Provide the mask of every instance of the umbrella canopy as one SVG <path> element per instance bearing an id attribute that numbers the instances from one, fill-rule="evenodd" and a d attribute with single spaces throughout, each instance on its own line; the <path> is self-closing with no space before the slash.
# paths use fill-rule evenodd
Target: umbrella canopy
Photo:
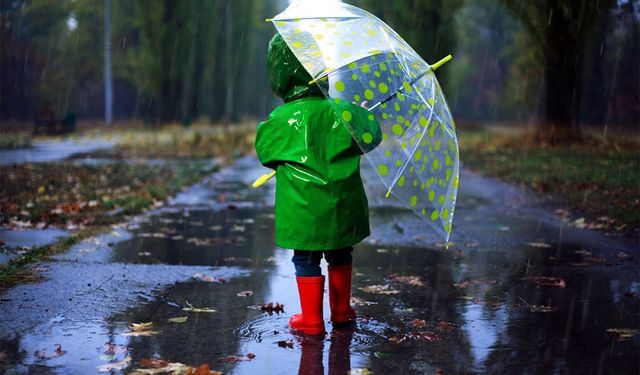
<path id="1" fill-rule="evenodd" d="M 383 140 L 378 147 L 364 156 L 391 194 L 398 198 L 421 217 L 438 236 L 448 242 L 450 236 L 458 186 L 459 156 L 455 125 L 441 89 L 431 67 L 395 32 L 386 24 L 366 11 L 340 2 L 293 3 L 271 20 L 284 40 L 313 79 L 310 84 L 322 82 L 319 86 L 325 95 L 335 102 L 346 101 L 365 104 L 381 125 Z M 364 151 L 373 138 L 367 133 L 358 135 L 352 131 L 355 140 Z M 353 115 L 336 104 L 335 109 L 348 125 Z"/>

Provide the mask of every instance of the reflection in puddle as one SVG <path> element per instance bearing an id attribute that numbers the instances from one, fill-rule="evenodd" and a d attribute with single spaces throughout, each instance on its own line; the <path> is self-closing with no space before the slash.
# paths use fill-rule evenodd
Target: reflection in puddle
<path id="1" fill-rule="evenodd" d="M 139 270 L 159 264 L 204 265 L 197 276 L 158 290 L 141 293 L 138 304 L 95 322 L 71 322 L 63 318 L 45 324 L 41 330 L 19 337 L 16 342 L 1 342 L 0 348 L 25 369 L 43 366 L 53 372 L 92 373 L 101 364 L 118 362 L 129 356 L 132 370 L 151 358 L 197 366 L 206 362 L 215 370 L 236 374 L 318 372 L 340 373 L 363 368 L 375 373 L 435 373 L 437 368 L 452 373 L 624 373 L 639 366 L 640 335 L 624 338 L 608 329 L 638 329 L 640 283 L 636 276 L 623 273 L 589 259 L 579 246 L 554 243 L 549 251 L 523 245 L 516 248 L 493 248 L 476 240 L 454 252 L 409 245 L 379 247 L 371 243 L 360 244 L 354 253 L 353 295 L 358 318 L 355 330 L 332 331 L 328 301 L 325 297 L 326 338 L 310 338 L 293 335 L 287 326 L 290 315 L 300 310 L 290 251 L 274 248 L 272 208 L 261 206 L 266 193 L 247 190 L 242 168 L 234 174 L 217 177 L 185 193 L 174 206 L 158 210 L 129 226 L 130 236 L 113 245 L 113 260 Z M 400 222 L 404 211 L 375 209 L 371 222 Z M 153 322 L 154 335 L 123 336 L 132 323 Z M 284 303 L 284 313 L 267 313 L 251 307 L 271 302 Z M 55 352 L 58 344 L 66 354 L 39 361 L 35 351 Z M 221 281 L 220 265 L 241 272 L 240 276 Z M 562 279 L 564 285 L 550 283 L 539 277 Z M 103 346 L 112 343 L 113 358 Z M 511 229 L 523 224 L 514 222 Z"/>

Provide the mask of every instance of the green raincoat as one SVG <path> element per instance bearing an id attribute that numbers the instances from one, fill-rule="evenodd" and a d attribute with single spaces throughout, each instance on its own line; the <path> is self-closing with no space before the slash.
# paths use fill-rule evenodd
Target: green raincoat
<path id="1" fill-rule="evenodd" d="M 270 41 L 267 60 L 270 87 L 285 103 L 274 110 L 266 121 L 259 124 L 255 144 L 258 157 L 263 165 L 276 170 L 276 242 L 279 247 L 302 250 L 332 250 L 354 245 L 369 235 L 368 204 L 359 171 L 361 150 L 352 137 L 361 137 L 373 150 L 381 141 L 381 131 L 373 115 L 363 108 L 347 102 L 336 102 L 326 98 L 316 84 L 309 85 L 311 78 L 278 34 Z M 344 122 L 349 122 L 352 134 Z"/>

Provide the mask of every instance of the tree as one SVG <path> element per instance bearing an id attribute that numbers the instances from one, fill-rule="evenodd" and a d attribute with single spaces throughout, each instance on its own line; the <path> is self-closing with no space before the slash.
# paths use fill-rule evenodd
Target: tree
<path id="1" fill-rule="evenodd" d="M 587 40 L 611 7 L 616 4 L 614 0 L 542 0 L 538 1 L 500 0 L 523 25 L 527 33 L 533 56 L 543 69 L 545 97 L 538 130 L 541 135 L 553 142 L 557 142 L 581 137 L 580 116 L 582 89 L 582 76 L 586 54 Z"/>

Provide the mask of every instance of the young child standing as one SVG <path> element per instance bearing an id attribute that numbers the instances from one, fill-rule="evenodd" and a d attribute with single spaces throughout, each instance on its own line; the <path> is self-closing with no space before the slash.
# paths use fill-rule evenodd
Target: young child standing
<path id="1" fill-rule="evenodd" d="M 331 319 L 334 326 L 354 322 L 355 313 L 350 304 L 353 246 L 369 235 L 368 204 L 359 170 L 361 151 L 353 138 L 367 133 L 370 149 L 374 149 L 381 140 L 379 124 L 367 110 L 351 103 L 326 99 L 317 83 L 308 84 L 312 79 L 280 36 L 276 34 L 269 43 L 267 61 L 270 87 L 286 103 L 273 110 L 268 119 L 258 125 L 255 147 L 259 160 L 265 166 L 276 170 L 276 244 L 283 248 L 294 249 L 293 259 L 302 312 L 291 317 L 290 324 L 292 329 L 308 334 L 324 334 L 323 307 L 324 278 L 319 265 L 323 255 L 329 265 L 328 279 Z"/>

